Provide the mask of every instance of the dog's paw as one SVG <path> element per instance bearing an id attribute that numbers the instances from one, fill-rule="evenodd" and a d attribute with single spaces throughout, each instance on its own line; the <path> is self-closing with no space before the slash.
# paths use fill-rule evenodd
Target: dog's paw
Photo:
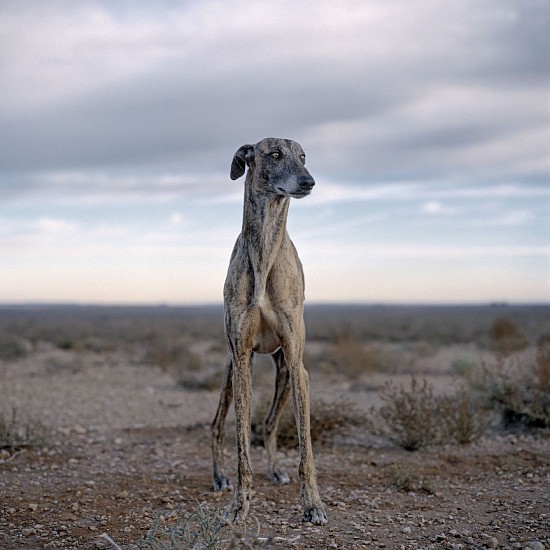
<path id="1" fill-rule="evenodd" d="M 230 480 L 224 475 L 217 475 L 219 476 L 214 476 L 213 483 L 214 492 L 215 491 L 219 491 L 232 490 L 232 485 Z"/>
<path id="2" fill-rule="evenodd" d="M 268 478 L 272 483 L 282 485 L 291 484 L 291 479 L 287 473 L 283 468 L 276 468 L 268 473 Z"/>
<path id="3" fill-rule="evenodd" d="M 309 522 L 316 525 L 324 525 L 328 522 L 326 514 L 322 504 L 307 508 L 304 509 L 304 521 Z"/>

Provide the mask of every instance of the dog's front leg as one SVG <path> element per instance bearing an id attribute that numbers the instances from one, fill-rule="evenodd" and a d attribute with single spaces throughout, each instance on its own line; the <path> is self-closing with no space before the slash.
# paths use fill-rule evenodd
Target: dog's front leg
<path id="1" fill-rule="evenodd" d="M 251 494 L 252 478 L 252 470 L 250 460 L 250 437 L 251 415 L 251 366 L 252 352 L 233 353 L 233 382 L 236 428 L 237 457 L 238 461 L 237 474 L 237 482 L 233 500 L 225 512 L 225 516 L 231 523 L 242 523 L 248 514 Z"/>
<path id="2" fill-rule="evenodd" d="M 327 518 L 324 507 L 319 494 L 316 477 L 316 471 L 313 454 L 310 430 L 310 411 L 308 374 L 302 362 L 302 353 L 293 356 L 291 351 L 287 361 L 290 372 L 295 416 L 299 440 L 300 456 L 299 474 L 301 485 L 301 497 L 305 521 L 320 525 L 327 524 Z"/>

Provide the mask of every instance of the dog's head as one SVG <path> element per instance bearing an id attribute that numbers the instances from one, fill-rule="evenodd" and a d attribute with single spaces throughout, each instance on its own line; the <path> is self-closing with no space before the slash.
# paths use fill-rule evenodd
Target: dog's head
<path id="1" fill-rule="evenodd" d="M 276 138 L 266 138 L 254 145 L 244 145 L 238 149 L 233 158 L 230 174 L 231 180 L 236 180 L 244 174 L 247 166 L 252 175 L 252 181 L 261 186 L 263 191 L 287 197 L 301 198 L 309 195 L 316 182 L 305 167 L 305 154 L 301 146 L 292 140 Z"/>

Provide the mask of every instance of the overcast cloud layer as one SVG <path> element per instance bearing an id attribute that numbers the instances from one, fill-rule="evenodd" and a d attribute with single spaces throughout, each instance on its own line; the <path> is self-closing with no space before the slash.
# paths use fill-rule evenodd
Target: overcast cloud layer
<path id="1" fill-rule="evenodd" d="M 304 145 L 317 185 L 311 197 L 292 205 L 290 225 L 306 267 L 309 298 L 317 300 L 433 301 L 549 300 L 550 134 L 550 9 L 546 0 L 429 1 L 204 2 L 72 1 L 43 2 L 15 0 L 0 3 L 0 258 L 0 301 L 219 301 L 230 247 L 240 228 L 242 184 L 229 182 L 228 170 L 233 152 L 242 144 L 270 136 L 290 137 Z"/>

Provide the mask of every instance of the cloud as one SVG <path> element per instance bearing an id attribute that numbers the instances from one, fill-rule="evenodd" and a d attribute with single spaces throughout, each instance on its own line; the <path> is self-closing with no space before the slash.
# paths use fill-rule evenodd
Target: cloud
<path id="1" fill-rule="evenodd" d="M 439 201 L 433 200 L 424 203 L 421 208 L 423 212 L 432 215 L 447 215 L 459 213 L 459 209 L 455 207 L 451 207 L 444 205 Z"/>
<path id="2" fill-rule="evenodd" d="M 449 181 L 414 181 L 394 183 L 369 183 L 365 185 L 340 181 L 333 181 L 319 180 L 309 200 L 300 202 L 300 207 L 317 207 L 321 204 L 332 204 L 342 202 L 361 202 L 384 201 L 398 202 L 425 201 L 429 205 L 433 212 L 442 201 L 459 201 L 466 200 L 479 201 L 485 199 L 511 200 L 516 199 L 534 199 L 543 200 L 550 199 L 550 187 L 540 185 L 502 184 L 494 184 L 473 186 Z"/>
<path id="3" fill-rule="evenodd" d="M 317 185 L 310 199 L 293 203 L 290 224 L 320 259 L 356 271 L 350 281 L 363 280 L 364 259 L 425 259 L 426 270 L 447 258 L 456 274 L 457 260 L 509 259 L 515 266 L 548 256 L 544 238 L 547 233 L 550 125 L 549 11 L 544 0 L 466 0 L 456 3 L 430 0 L 265 2 L 176 0 L 172 2 L 68 0 L 45 4 L 27 0 L 6 0 L 0 3 L 0 72 L 3 76 L 0 118 L 0 255 L 12 268 L 12 290 L 17 292 L 20 261 L 51 260 L 60 271 L 80 261 L 86 272 L 114 262 L 124 274 L 123 260 L 171 265 L 172 258 L 205 274 L 221 258 L 224 266 L 240 222 L 243 181 L 228 182 L 230 158 L 239 146 L 272 135 L 297 139 L 304 147 Z M 61 253 L 67 264 L 53 258 Z"/>
<path id="4" fill-rule="evenodd" d="M 2 43 L 6 48 L 0 62 L 4 76 L 0 159 L 5 170 L 153 166 L 189 171 L 224 171 L 235 146 L 273 133 L 303 139 L 323 172 L 363 173 L 375 178 L 440 177 L 447 172 L 500 177 L 509 164 L 517 176 L 544 172 L 544 137 L 548 137 L 545 92 L 544 22 L 549 19 L 539 2 L 461 2 L 461 6 L 425 0 L 415 2 L 359 3 L 353 1 L 268 3 L 178 2 L 171 7 L 139 3 L 137 10 L 124 3 L 59 3 L 57 9 L 29 3 L 4 2 Z"/>
<path id="5" fill-rule="evenodd" d="M 363 261 L 368 260 L 401 259 L 428 259 L 440 261 L 451 260 L 481 259 L 494 258 L 550 258 L 550 246 L 526 246 L 502 245 L 480 246 L 442 245 L 404 245 L 396 243 L 381 246 L 369 245 L 359 246 L 355 244 L 331 245 L 324 247 L 325 252 L 329 252 L 333 261 L 345 256 L 347 262 L 352 258 L 359 258 Z M 317 261 L 311 257 L 310 261 Z"/>
<path id="6" fill-rule="evenodd" d="M 536 215 L 533 211 L 526 209 L 513 209 L 505 212 L 500 212 L 496 215 L 491 217 L 481 217 L 478 219 L 468 221 L 467 225 L 480 228 L 496 228 L 500 227 L 504 228 L 509 227 L 520 227 L 530 223 L 536 220 Z"/>
<path id="7" fill-rule="evenodd" d="M 180 197 L 197 198 L 210 196 L 214 193 L 222 194 L 227 192 L 227 177 L 220 174 L 206 174 L 158 173 L 145 171 L 139 172 L 133 170 L 127 171 L 66 170 L 53 172 L 13 173 L 4 177 L 4 188 L 0 185 L 0 192 L 4 200 L 24 200 L 29 197 L 40 197 L 44 201 L 69 204 L 88 204 L 141 201 L 165 202 Z"/>
<path id="8" fill-rule="evenodd" d="M 69 221 L 62 219 L 46 218 L 42 218 L 37 221 L 36 226 L 37 230 L 42 233 L 49 234 L 66 234 L 75 232 L 78 226 L 75 222 Z"/>

